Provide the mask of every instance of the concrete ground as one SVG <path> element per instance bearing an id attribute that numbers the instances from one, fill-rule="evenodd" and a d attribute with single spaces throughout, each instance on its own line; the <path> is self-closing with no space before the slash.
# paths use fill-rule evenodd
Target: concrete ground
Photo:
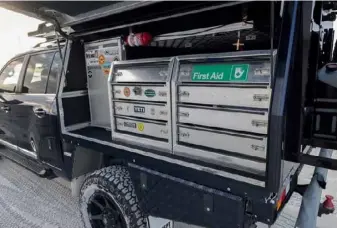
<path id="1" fill-rule="evenodd" d="M 0 228 L 83 228 L 77 206 L 77 199 L 72 198 L 68 182 L 60 178 L 57 178 L 53 180 L 43 179 L 37 176 L 33 173 L 13 162 L 6 159 L 0 159 Z M 281 214 L 273 228 L 287 228 L 294 227 L 301 201 L 301 196 L 297 194 L 293 194 L 293 196 Z M 333 195 L 337 199 L 337 171 L 329 171 L 327 188 L 323 193 L 323 199 L 325 194 Z M 324 215 L 318 219 L 318 228 L 327 228 L 336 227 L 337 221 L 337 211 L 332 215 Z M 305 167 L 301 174 L 300 179 L 301 183 L 309 183 L 314 168 Z M 263 224 L 259 224 L 257 227 L 262 228 L 268 227 Z M 334 204 L 337 205 L 336 199 Z"/>

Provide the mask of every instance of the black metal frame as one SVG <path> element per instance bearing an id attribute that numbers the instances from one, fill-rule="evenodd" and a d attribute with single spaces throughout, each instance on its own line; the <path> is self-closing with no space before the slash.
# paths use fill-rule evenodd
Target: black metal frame
<path id="1" fill-rule="evenodd" d="M 310 26 L 312 21 L 318 25 L 320 29 L 324 29 L 321 25 L 322 19 L 322 9 L 324 2 L 301 2 L 301 16 L 299 19 L 301 22 L 301 36 L 299 39 L 298 51 L 294 53 L 296 66 L 300 64 L 301 68 L 295 67 L 288 77 L 298 78 L 298 75 L 301 75 L 300 82 L 294 84 L 300 87 L 300 93 L 290 93 L 291 99 L 286 106 L 291 107 L 291 113 L 287 118 L 290 125 L 297 123 L 295 128 L 294 126 L 291 131 L 286 130 L 285 143 L 286 141 L 284 159 L 304 164 L 337 170 L 337 160 L 330 158 L 322 158 L 318 156 L 303 153 L 300 148 L 301 144 L 333 149 L 337 149 L 337 141 L 326 140 L 318 138 L 314 136 L 314 128 L 316 124 L 315 115 L 315 108 L 320 105 L 316 100 L 319 87 L 318 88 L 317 71 L 332 60 L 333 46 L 333 29 L 325 29 L 325 35 L 321 40 L 320 31 L 310 31 Z M 295 120 L 297 114 L 295 110 L 300 113 L 300 117 Z M 320 42 L 323 43 L 322 48 Z M 299 90 L 298 88 L 294 90 Z"/>

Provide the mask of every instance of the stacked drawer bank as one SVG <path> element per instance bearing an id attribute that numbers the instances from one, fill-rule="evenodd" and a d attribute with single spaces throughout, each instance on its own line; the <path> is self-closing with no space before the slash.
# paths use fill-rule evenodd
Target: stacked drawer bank
<path id="1" fill-rule="evenodd" d="M 129 143 L 136 144 L 157 149 L 162 149 L 167 152 L 172 152 L 171 113 L 171 105 L 170 87 L 171 75 L 174 59 L 166 58 L 134 61 L 124 61 L 113 64 L 109 81 L 111 95 L 111 112 L 112 134 L 113 139 L 125 141 Z"/>
<path id="2" fill-rule="evenodd" d="M 264 176 L 266 167 L 269 107 L 271 98 L 272 64 L 275 52 L 271 55 L 271 51 L 246 51 L 229 53 L 186 56 L 179 57 L 172 59 L 155 59 L 135 61 L 125 61 L 114 64 L 110 79 L 111 92 L 112 128 L 112 138 L 119 140 L 125 140 L 135 143 L 163 149 L 171 153 L 220 166 L 253 173 Z"/>

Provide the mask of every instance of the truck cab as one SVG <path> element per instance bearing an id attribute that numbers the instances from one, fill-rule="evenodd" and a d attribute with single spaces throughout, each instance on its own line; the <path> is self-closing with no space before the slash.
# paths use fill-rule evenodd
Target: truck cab
<path id="1" fill-rule="evenodd" d="M 1 143 L 10 149 L 4 155 L 15 160 L 30 160 L 23 164 L 39 163 L 32 169 L 42 175 L 53 169 L 57 171 L 62 169 L 63 158 L 61 151 L 60 134 L 58 124 L 58 118 L 56 106 L 56 89 L 62 63 L 58 50 L 54 47 L 35 48 L 28 52 L 19 54 L 10 60 L 2 69 L 0 75 L 1 98 L 0 105 L 1 112 L 0 125 L 0 137 Z"/>

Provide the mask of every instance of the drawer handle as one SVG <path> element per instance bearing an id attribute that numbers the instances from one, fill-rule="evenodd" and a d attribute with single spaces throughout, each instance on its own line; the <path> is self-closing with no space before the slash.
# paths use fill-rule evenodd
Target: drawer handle
<path id="1" fill-rule="evenodd" d="M 264 146 L 260 146 L 252 144 L 251 147 L 253 150 L 258 151 L 264 151 L 265 149 L 265 147 Z"/>
<path id="2" fill-rule="evenodd" d="M 123 107 L 121 106 L 116 106 L 116 110 L 121 111 L 119 110 L 123 110 Z"/>
<path id="3" fill-rule="evenodd" d="M 190 94 L 190 93 L 186 91 L 182 91 L 177 94 L 180 96 L 189 96 Z"/>
<path id="4" fill-rule="evenodd" d="M 253 100 L 256 101 L 264 101 L 269 100 L 269 95 L 265 94 L 254 94 L 253 96 Z"/>
<path id="5" fill-rule="evenodd" d="M 265 127 L 269 124 L 268 123 L 267 121 L 259 120 L 252 120 L 252 125 L 256 127 Z"/>
<path id="6" fill-rule="evenodd" d="M 123 73 L 121 72 L 113 72 L 112 74 L 117 77 L 123 76 Z"/>
<path id="7" fill-rule="evenodd" d="M 178 133 L 179 136 L 183 138 L 189 138 L 190 134 L 188 133 L 180 132 L 182 133 Z"/>
<path id="8" fill-rule="evenodd" d="M 163 129 L 159 131 L 163 134 L 168 134 L 168 130 L 163 130 Z"/>
<path id="9" fill-rule="evenodd" d="M 180 115 L 178 116 L 189 117 L 189 113 L 187 112 L 179 112 L 178 114 Z"/>
<path id="10" fill-rule="evenodd" d="M 160 111 L 159 114 L 162 115 L 166 115 L 164 116 L 168 115 L 168 112 L 166 111 Z"/>
<path id="11" fill-rule="evenodd" d="M 117 94 L 121 94 L 121 90 L 117 90 L 113 91 L 113 93 Z"/>
<path id="12" fill-rule="evenodd" d="M 162 97 L 166 97 L 167 96 L 167 92 L 165 91 L 159 91 L 158 95 Z"/>

